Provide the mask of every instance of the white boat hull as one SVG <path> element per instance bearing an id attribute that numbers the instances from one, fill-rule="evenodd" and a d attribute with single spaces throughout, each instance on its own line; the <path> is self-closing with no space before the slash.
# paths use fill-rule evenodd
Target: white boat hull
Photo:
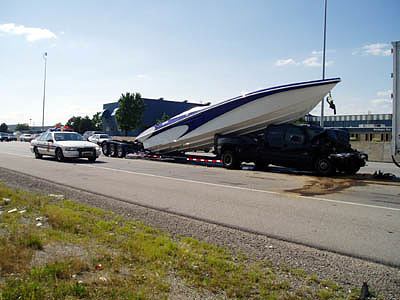
<path id="1" fill-rule="evenodd" d="M 337 84 L 338 80 L 329 82 L 323 84 L 299 87 L 292 89 L 271 94 L 265 96 L 239 106 L 220 115 L 208 121 L 194 129 L 190 131 L 190 123 L 179 125 L 186 122 L 177 122 L 175 126 L 159 132 L 153 127 L 140 134 L 137 139 L 143 143 L 144 148 L 156 152 L 186 151 L 210 147 L 214 144 L 214 138 L 216 134 L 224 135 L 233 133 L 238 134 L 245 134 L 257 131 L 266 127 L 267 125 L 284 123 L 296 120 L 304 116 L 315 107 L 332 88 Z M 202 118 L 212 107 L 210 107 L 190 118 Z M 251 94 L 243 96 L 246 97 Z"/>

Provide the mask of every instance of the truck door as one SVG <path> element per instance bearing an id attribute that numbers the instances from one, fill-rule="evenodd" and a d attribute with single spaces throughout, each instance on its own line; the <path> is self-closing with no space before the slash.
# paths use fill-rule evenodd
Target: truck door
<path id="1" fill-rule="evenodd" d="M 305 131 L 303 128 L 292 125 L 289 125 L 286 130 L 284 148 L 282 152 L 284 158 L 289 165 L 296 167 L 310 164 L 312 159 L 307 150 L 307 136 Z"/>
<path id="2" fill-rule="evenodd" d="M 265 145 L 264 150 L 262 155 L 265 157 L 265 160 L 273 164 L 281 164 L 282 160 L 283 160 L 282 155 L 282 151 L 285 146 L 285 138 L 286 126 L 269 126 L 265 132 Z"/>

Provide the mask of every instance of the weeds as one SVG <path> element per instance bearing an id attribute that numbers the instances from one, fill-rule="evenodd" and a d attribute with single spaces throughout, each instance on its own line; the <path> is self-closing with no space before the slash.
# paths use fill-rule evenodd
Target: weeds
<path id="1" fill-rule="evenodd" d="M 12 190 L 0 184 L 0 197 L 11 197 L 13 207 L 26 207 L 26 214 L 1 214 L 0 219 L 0 273 L 6 280 L 0 283 L 0 300 L 15 299 L 167 299 L 171 291 L 171 278 L 177 278 L 201 297 L 203 291 L 238 299 L 350 299 L 336 283 L 328 280 L 320 281 L 316 275 L 309 275 L 301 269 L 281 269 L 277 272 L 269 262 L 262 261 L 251 263 L 245 255 L 241 254 L 234 256 L 226 249 L 185 237 L 173 239 L 167 234 L 138 222 L 127 220 L 113 213 L 66 200 L 56 200 L 45 197 Z M 68 254 L 68 245 L 81 248 L 87 254 L 79 256 Z M 46 260 L 32 266 L 33 257 L 39 253 L 45 253 Z M 50 244 L 65 246 L 65 253 L 51 252 Z M 39 216 L 43 217 L 44 227 L 36 228 L 34 220 Z M 294 289 L 289 280 L 301 281 L 303 286 Z"/>

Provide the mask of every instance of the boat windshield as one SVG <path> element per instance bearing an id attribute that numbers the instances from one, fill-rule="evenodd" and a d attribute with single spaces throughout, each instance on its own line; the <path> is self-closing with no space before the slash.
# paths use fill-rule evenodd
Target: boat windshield
<path id="1" fill-rule="evenodd" d="M 198 107 L 194 107 L 175 116 L 155 126 L 156 129 L 162 128 L 163 127 L 174 123 L 180 120 L 199 112 L 208 108 L 209 107 L 200 106 L 196 106 Z"/>

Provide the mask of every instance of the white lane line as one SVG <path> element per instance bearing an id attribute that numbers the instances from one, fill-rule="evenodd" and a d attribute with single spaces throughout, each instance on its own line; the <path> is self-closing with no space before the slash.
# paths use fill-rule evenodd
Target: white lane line
<path id="1" fill-rule="evenodd" d="M 246 191 L 278 195 L 288 197 L 287 193 L 276 192 L 272 191 L 255 189 L 249 188 L 226 185 L 199 181 L 179 178 L 159 175 L 137 172 L 131 171 L 98 166 L 88 165 L 79 165 L 83 167 L 102 169 L 105 170 L 118 172 L 130 174 L 150 177 L 171 180 L 188 183 L 192 183 L 205 185 L 209 186 L 225 188 Z M 313 197 L 291 194 L 290 197 L 295 197 L 309 200 L 313 200 L 338 204 L 342 204 L 356 206 L 371 208 L 382 209 L 394 211 L 400 211 L 400 208 L 395 208 L 373 205 L 352 202 L 335 200 L 318 197 Z"/>
<path id="2" fill-rule="evenodd" d="M 21 157 L 29 158 L 33 158 L 33 154 L 31 155 L 25 155 L 12 153 L 6 152 L 0 152 L 0 154 L 4 154 L 16 156 Z"/>

